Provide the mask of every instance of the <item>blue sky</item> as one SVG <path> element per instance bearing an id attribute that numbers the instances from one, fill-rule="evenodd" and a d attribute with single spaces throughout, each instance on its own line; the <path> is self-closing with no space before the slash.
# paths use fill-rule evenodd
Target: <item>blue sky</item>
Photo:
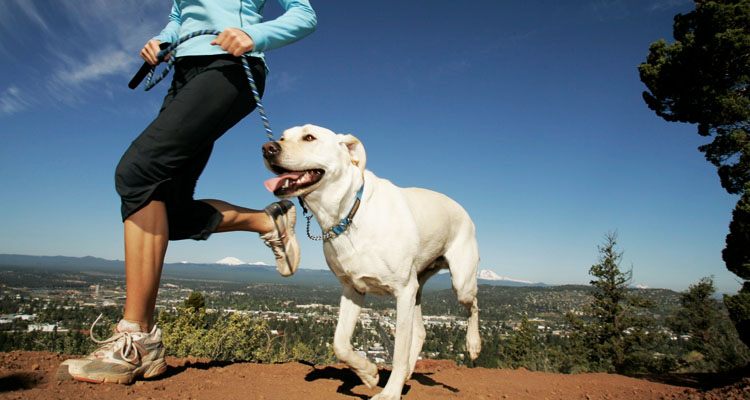
<path id="1" fill-rule="evenodd" d="M 271 71 L 264 103 L 274 132 L 310 122 L 361 138 L 368 152 L 368 169 L 400 186 L 421 186 L 444 192 L 464 205 L 476 222 L 481 256 L 480 267 L 507 277 L 556 284 L 589 282 L 588 269 L 599 260 L 597 247 L 607 232 L 618 230 L 623 269 L 632 267 L 634 284 L 680 290 L 712 274 L 720 291 L 733 292 L 741 286 L 720 260 L 735 198 L 721 189 L 715 170 L 696 148 L 707 140 L 695 134 L 695 126 L 665 122 L 653 114 L 642 101 L 637 65 L 645 60 L 649 44 L 661 38 L 671 40 L 673 15 L 693 8 L 690 0 L 475 1 L 463 3 L 425 0 L 377 2 L 312 0 L 320 21 L 316 32 L 305 40 L 266 54 Z M 0 197 L 0 253 L 82 256 L 122 259 L 122 225 L 112 176 L 122 152 L 156 114 L 167 87 L 165 82 L 149 92 L 128 90 L 126 83 L 141 64 L 137 51 L 166 24 L 170 0 L 45 2 L 34 0 L 0 1 Z M 253 113 L 218 141 L 212 159 L 198 184 L 198 198 L 216 198 L 259 209 L 275 200 L 261 185 L 270 175 L 263 166 L 260 149 L 266 139 L 257 113 Z M 227 256 L 272 263 L 272 254 L 253 233 L 214 234 L 207 242 L 171 242 L 166 261 L 213 262 Z M 301 268 L 326 268 L 320 244 L 304 237 L 304 219 L 297 218 L 303 255 Z M 266 6 L 266 19 L 277 17 L 282 8 L 272 0 Z"/>

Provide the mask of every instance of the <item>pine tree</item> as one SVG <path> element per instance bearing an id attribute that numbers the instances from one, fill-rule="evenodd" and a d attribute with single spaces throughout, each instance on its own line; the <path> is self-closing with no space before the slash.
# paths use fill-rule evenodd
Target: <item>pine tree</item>
<path id="1" fill-rule="evenodd" d="M 641 311 L 654 306 L 651 302 L 639 296 L 632 294 L 628 287 L 632 280 L 632 269 L 622 272 L 620 265 L 623 253 L 616 249 L 617 233 L 608 233 L 599 248 L 600 256 L 599 263 L 591 267 L 588 273 L 596 279 L 591 280 L 592 290 L 592 301 L 584 310 L 589 323 L 569 313 L 568 318 L 575 330 L 569 346 L 578 352 L 578 359 L 574 358 L 567 362 L 568 368 L 575 369 L 585 367 L 595 371 L 630 373 L 652 371 L 658 368 L 655 361 L 653 348 L 664 341 L 663 335 L 657 333 L 652 329 L 655 324 L 651 319 L 643 315 Z"/>
<path id="2" fill-rule="evenodd" d="M 648 107 L 665 120 L 697 124 L 697 133 L 702 136 L 713 137 L 713 141 L 699 147 L 708 161 L 716 166 L 722 187 L 729 193 L 741 195 L 733 213 L 730 229 L 722 255 L 727 269 L 746 281 L 738 296 L 725 296 L 725 304 L 743 342 L 750 346 L 750 97 L 748 93 L 750 80 L 750 0 L 696 0 L 693 12 L 675 15 L 673 30 L 675 42 L 668 44 L 663 39 L 651 44 L 646 62 L 638 66 L 641 80 L 649 89 L 642 94 Z"/>
<path id="3" fill-rule="evenodd" d="M 670 319 L 669 324 L 674 331 L 683 335 L 690 335 L 686 345 L 688 353 L 682 355 L 681 361 L 683 369 L 694 372 L 715 372 L 727 370 L 745 365 L 750 359 L 750 353 L 740 341 L 735 330 L 731 328 L 731 323 L 726 312 L 718 300 L 712 297 L 716 291 L 712 278 L 704 277 L 696 285 L 691 285 L 687 291 L 683 292 L 680 298 L 681 308 L 677 310 Z"/>

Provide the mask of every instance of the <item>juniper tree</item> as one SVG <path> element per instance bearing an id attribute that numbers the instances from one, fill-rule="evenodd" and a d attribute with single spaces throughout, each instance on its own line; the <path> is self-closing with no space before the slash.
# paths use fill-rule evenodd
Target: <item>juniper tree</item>
<path id="1" fill-rule="evenodd" d="M 158 324 L 162 331 L 162 339 L 169 355 L 180 357 L 204 357 L 221 361 L 264 361 L 270 356 L 263 351 L 267 342 L 268 324 L 263 320 L 235 314 L 220 315 L 214 323 L 209 323 L 206 312 L 204 296 L 198 292 L 194 292 L 184 302 L 183 306 L 177 307 L 175 314 L 165 312 L 159 313 Z"/>

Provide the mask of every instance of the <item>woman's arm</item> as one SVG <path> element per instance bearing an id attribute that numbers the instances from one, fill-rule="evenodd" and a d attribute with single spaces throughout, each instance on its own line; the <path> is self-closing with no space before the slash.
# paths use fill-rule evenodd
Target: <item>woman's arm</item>
<path id="1" fill-rule="evenodd" d="M 317 24 L 317 17 L 308 0 L 278 0 L 286 12 L 274 20 L 240 28 L 244 32 L 249 36 L 254 44 L 254 50 L 262 52 L 280 47 L 294 42 L 306 36 L 314 31 Z"/>
<path id="2" fill-rule="evenodd" d="M 182 21 L 181 20 L 181 11 L 178 5 L 176 0 L 174 0 L 172 8 L 168 18 L 169 20 L 168 24 L 165 27 L 156 37 L 152 38 L 152 40 L 157 40 L 163 43 L 172 43 L 176 42 L 179 38 L 179 32 Z"/>

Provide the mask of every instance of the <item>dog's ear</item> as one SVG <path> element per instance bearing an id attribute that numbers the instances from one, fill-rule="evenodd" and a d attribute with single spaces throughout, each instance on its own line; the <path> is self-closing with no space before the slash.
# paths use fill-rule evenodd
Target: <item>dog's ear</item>
<path id="1" fill-rule="evenodd" d="M 366 161 L 366 155 L 364 147 L 360 141 L 354 136 L 350 134 L 339 134 L 339 143 L 345 146 L 350 156 L 351 162 L 360 169 L 363 174 L 365 169 Z"/>

